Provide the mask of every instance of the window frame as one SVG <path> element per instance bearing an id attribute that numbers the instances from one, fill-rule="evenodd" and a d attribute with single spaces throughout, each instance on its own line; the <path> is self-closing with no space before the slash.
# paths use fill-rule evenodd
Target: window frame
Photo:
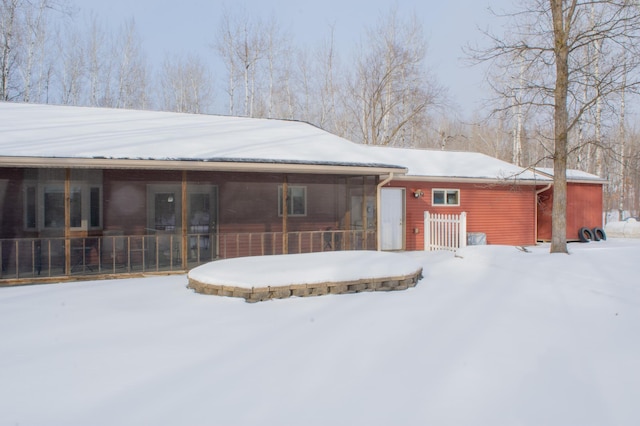
<path id="1" fill-rule="evenodd" d="M 60 225 L 52 226 L 47 226 L 45 222 L 47 215 L 46 208 L 46 199 L 47 194 L 63 194 L 63 204 L 64 202 L 64 183 L 58 182 L 29 182 L 24 184 L 23 217 L 24 229 L 30 231 L 51 231 L 64 229 L 65 226 L 63 217 Z M 103 227 L 103 189 L 102 184 L 89 183 L 83 182 L 81 183 L 72 183 L 71 188 L 71 194 L 79 194 L 79 206 L 77 206 L 79 214 L 79 226 L 70 226 L 70 230 L 75 231 L 101 230 Z M 32 200 L 29 194 L 31 190 L 35 196 L 35 200 Z M 92 196 L 92 192 L 97 191 L 97 198 Z M 97 213 L 97 225 L 94 220 L 96 217 L 92 213 Z M 92 201 L 97 201 L 98 205 L 94 206 Z"/>
<path id="2" fill-rule="evenodd" d="M 308 212 L 307 205 L 308 196 L 307 195 L 307 186 L 301 185 L 287 185 L 287 217 L 306 217 Z M 293 197 L 290 193 L 294 190 L 302 190 L 303 207 L 304 211 L 303 213 L 294 213 L 294 204 Z M 282 198 L 283 194 L 283 185 L 278 185 L 278 208 L 278 216 L 281 217 L 283 216 L 283 212 L 282 207 L 283 202 Z"/>
<path id="3" fill-rule="evenodd" d="M 433 188 L 432 191 L 431 204 L 435 207 L 453 207 L 460 206 L 460 189 L 450 188 Z M 454 192 L 456 196 L 456 203 L 449 203 L 449 195 Z M 436 193 L 442 193 L 443 203 L 436 203 Z"/>

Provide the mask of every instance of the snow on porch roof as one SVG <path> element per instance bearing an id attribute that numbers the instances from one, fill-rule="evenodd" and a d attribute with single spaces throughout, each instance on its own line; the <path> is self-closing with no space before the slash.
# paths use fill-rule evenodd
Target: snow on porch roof
<path id="1" fill-rule="evenodd" d="M 403 167 L 392 165 L 387 161 L 378 162 L 364 147 L 305 123 L 293 121 L 116 109 L 26 104 L 0 102 L 0 158 L 21 157 L 47 159 L 69 158 L 74 159 L 152 160 L 203 162 L 297 164 L 320 166 L 362 167 L 388 171 L 404 171 Z"/>
<path id="2" fill-rule="evenodd" d="M 367 146 L 370 151 L 379 158 L 395 164 L 401 164 L 409 169 L 403 179 L 409 179 L 416 178 L 422 180 L 454 181 L 459 180 L 495 180 L 542 181 L 550 181 L 548 177 L 532 171 L 481 153 L 401 148 Z"/>

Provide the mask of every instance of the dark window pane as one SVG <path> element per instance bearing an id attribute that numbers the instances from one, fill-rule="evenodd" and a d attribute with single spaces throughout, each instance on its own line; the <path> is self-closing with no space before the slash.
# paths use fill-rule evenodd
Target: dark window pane
<path id="1" fill-rule="evenodd" d="M 155 196 L 155 229 L 158 230 L 175 231 L 176 221 L 175 209 L 176 201 L 174 193 L 157 193 Z"/>
<path id="2" fill-rule="evenodd" d="M 59 191 L 54 192 L 45 192 L 44 197 L 44 226 L 48 228 L 59 228 L 64 227 L 64 193 Z"/>
<path id="3" fill-rule="evenodd" d="M 444 195 L 444 191 L 434 191 L 433 194 L 433 204 L 436 205 L 445 204 Z"/>
<path id="4" fill-rule="evenodd" d="M 447 204 L 453 205 L 457 205 L 458 203 L 458 191 L 448 191 L 447 194 Z"/>
<path id="5" fill-rule="evenodd" d="M 81 227 L 82 223 L 82 212 L 81 189 L 74 189 L 71 191 L 70 208 L 70 226 L 73 228 Z"/>
<path id="6" fill-rule="evenodd" d="M 96 187 L 92 187 L 90 191 L 90 227 L 100 227 L 100 188 Z"/>
<path id="7" fill-rule="evenodd" d="M 26 194 L 26 228 L 36 228 L 36 187 L 27 187 Z"/>

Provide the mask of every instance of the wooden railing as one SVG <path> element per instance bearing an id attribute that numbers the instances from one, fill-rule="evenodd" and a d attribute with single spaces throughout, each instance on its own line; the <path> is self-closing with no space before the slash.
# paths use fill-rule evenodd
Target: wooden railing
<path id="1" fill-rule="evenodd" d="M 290 232 L 285 235 L 281 232 L 255 233 L 223 233 L 218 235 L 219 258 L 225 258 L 282 254 L 286 253 L 290 254 L 348 250 L 376 250 L 376 238 L 375 231 L 345 230 L 324 230 L 322 231 L 306 231 Z"/>
<path id="2" fill-rule="evenodd" d="M 201 264 L 218 259 L 246 256 L 256 256 L 289 253 L 302 253 L 347 250 L 375 250 L 375 231 L 352 231 L 325 230 L 317 231 L 249 233 L 187 234 L 185 242 L 180 235 L 172 234 L 144 235 L 111 235 L 71 238 L 40 238 L 0 239 L 0 283 L 13 280 L 24 281 L 43 278 L 72 277 L 180 271 L 184 271 Z M 183 247 L 187 250 L 183 259 Z"/>

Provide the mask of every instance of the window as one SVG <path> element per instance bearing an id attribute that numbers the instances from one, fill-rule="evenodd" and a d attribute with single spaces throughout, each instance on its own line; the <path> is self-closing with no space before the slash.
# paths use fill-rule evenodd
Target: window
<path id="1" fill-rule="evenodd" d="M 90 228 L 97 228 L 101 227 L 101 213 L 101 207 L 100 203 L 101 199 L 99 187 L 91 187 L 90 190 L 89 217 L 90 215 Z"/>
<path id="2" fill-rule="evenodd" d="M 432 205 L 437 206 L 439 205 L 456 206 L 460 205 L 459 198 L 459 189 L 432 189 Z"/>
<path id="3" fill-rule="evenodd" d="M 64 227 L 65 219 L 64 190 L 63 188 L 51 187 L 45 187 L 43 192 L 44 208 L 44 228 L 60 228 Z"/>
<path id="4" fill-rule="evenodd" d="M 24 228 L 31 230 L 60 230 L 65 228 L 65 202 L 64 177 L 50 170 L 43 169 L 31 171 L 27 177 L 30 181 L 24 186 Z M 85 179 L 73 181 L 70 188 L 69 209 L 70 228 L 76 230 L 100 229 L 102 225 L 102 198 L 101 175 L 94 171 L 74 172 L 77 174 L 82 173 L 81 178 L 89 177 Z M 98 183 L 89 182 L 92 180 Z"/>
<path id="5" fill-rule="evenodd" d="M 25 227 L 28 229 L 35 229 L 37 226 L 36 193 L 37 193 L 36 186 L 27 186 L 25 190 L 26 190 L 25 199 Z"/>
<path id="6" fill-rule="evenodd" d="M 306 216 L 306 187 L 302 186 L 288 186 L 286 204 L 287 202 L 287 216 Z M 279 185 L 278 192 L 278 213 L 281 217 L 283 213 L 282 210 L 283 202 L 282 197 L 283 187 Z"/>

